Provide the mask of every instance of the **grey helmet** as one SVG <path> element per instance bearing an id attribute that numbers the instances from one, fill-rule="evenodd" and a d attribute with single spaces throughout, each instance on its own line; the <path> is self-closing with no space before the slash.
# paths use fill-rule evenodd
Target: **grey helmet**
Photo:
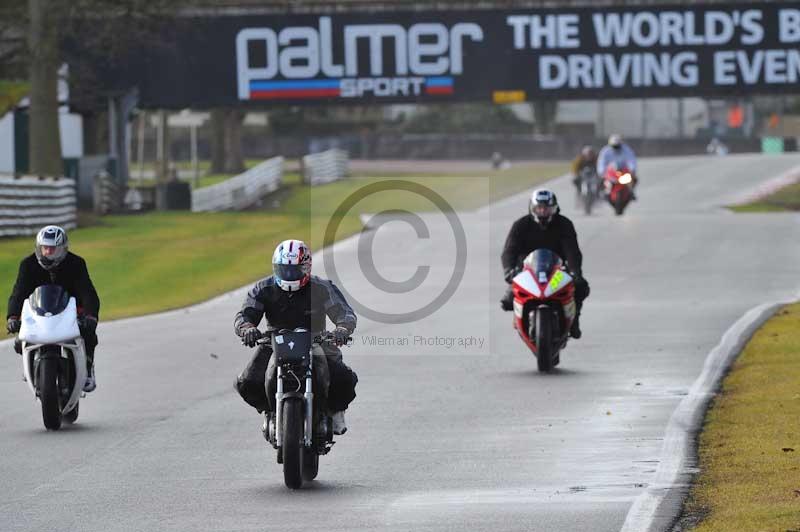
<path id="1" fill-rule="evenodd" d="M 38 263 L 46 270 L 51 270 L 57 267 L 63 261 L 67 254 L 68 250 L 68 240 L 67 235 L 64 229 L 58 226 L 52 225 L 48 225 L 41 229 L 36 236 L 35 253 Z M 43 247 L 56 248 L 46 256 L 43 251 Z"/>
<path id="2" fill-rule="evenodd" d="M 547 189 L 537 189 L 532 193 L 529 205 L 529 213 L 540 226 L 544 229 L 552 220 L 553 216 L 559 212 L 559 208 L 556 195 L 551 191 Z"/>

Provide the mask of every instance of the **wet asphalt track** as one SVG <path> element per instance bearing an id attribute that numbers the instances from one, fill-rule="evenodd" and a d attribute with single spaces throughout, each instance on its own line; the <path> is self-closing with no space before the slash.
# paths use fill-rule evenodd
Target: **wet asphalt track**
<path id="1" fill-rule="evenodd" d="M 576 220 L 592 294 L 585 307 L 583 340 L 570 342 L 557 372 L 542 376 L 496 303 L 502 289 L 498 255 L 511 221 L 525 211 L 527 198 L 519 196 L 459 217 L 466 236 L 466 259 L 455 295 L 425 320 L 393 325 L 362 318 L 355 344 L 344 357 L 359 372 L 358 398 L 347 415 L 351 430 L 322 461 L 319 479 L 298 493 L 285 490 L 274 453 L 260 438 L 258 416 L 239 400 L 230 384 L 249 356 L 232 335 L 232 319 L 243 294 L 239 291 L 185 311 L 100 325 L 98 358 L 99 389 L 81 404 L 80 423 L 57 433 L 46 433 L 9 343 L 0 345 L 0 529 L 11 531 L 298 531 L 317 530 L 468 531 L 617 531 L 633 500 L 653 478 L 668 418 L 702 368 L 704 357 L 733 322 L 753 305 L 798 292 L 800 215 L 733 215 L 717 206 L 800 163 L 797 156 L 653 159 L 642 162 L 640 200 L 620 219 L 605 205 L 589 218 L 575 212 L 568 181 L 553 183 L 566 213 Z M 366 282 L 356 262 L 357 239 L 351 239 L 331 250 L 342 285 L 359 304 L 381 312 L 413 312 L 433 299 L 449 279 L 459 256 L 449 225 L 442 215 L 424 214 L 429 238 L 419 238 L 408 223 L 389 222 L 374 233 L 375 264 L 379 274 L 395 282 L 408 279 L 420 263 L 431 266 L 423 285 L 407 294 L 389 295 Z M 323 259 L 317 254 L 314 271 L 323 272 Z"/>

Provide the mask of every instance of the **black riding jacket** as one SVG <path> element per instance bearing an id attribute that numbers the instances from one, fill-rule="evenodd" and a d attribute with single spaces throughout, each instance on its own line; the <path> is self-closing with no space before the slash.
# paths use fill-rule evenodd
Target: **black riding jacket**
<path id="1" fill-rule="evenodd" d="M 566 263 L 569 270 L 581 276 L 582 272 L 582 254 L 578 245 L 576 232 L 573 223 L 564 216 L 556 213 L 546 228 L 542 228 L 531 215 L 526 215 L 514 222 L 505 243 L 501 258 L 504 271 L 514 268 L 519 266 L 527 255 L 536 249 L 545 248 L 557 253 Z"/>
<path id="2" fill-rule="evenodd" d="M 344 327 L 352 334 L 356 326 L 356 316 L 340 291 L 331 281 L 312 276 L 307 285 L 295 292 L 284 291 L 276 283 L 272 275 L 256 283 L 247 294 L 242 309 L 236 315 L 234 325 L 236 334 L 240 336 L 249 323 L 257 327 L 264 316 L 268 327 L 278 329 L 303 327 L 313 332 L 323 332 L 326 328 L 326 315 L 337 326 Z"/>
<path id="3" fill-rule="evenodd" d="M 20 316 L 24 300 L 30 296 L 37 287 L 47 284 L 56 284 L 64 288 L 70 295 L 75 297 L 80 312 L 99 318 L 99 312 L 100 302 L 96 291 L 90 278 L 86 264 L 83 258 L 68 251 L 66 256 L 58 266 L 49 271 L 42 267 L 33 253 L 21 261 L 17 278 L 8 302 L 7 317 L 14 316 Z"/>

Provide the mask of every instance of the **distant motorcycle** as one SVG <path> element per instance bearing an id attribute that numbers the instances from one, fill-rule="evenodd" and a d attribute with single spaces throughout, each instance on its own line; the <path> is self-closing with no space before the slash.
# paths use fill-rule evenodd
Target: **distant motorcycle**
<path id="1" fill-rule="evenodd" d="M 590 215 L 593 205 L 600 195 L 600 181 L 595 170 L 589 166 L 584 166 L 580 171 L 578 176 L 579 182 L 579 193 L 582 206 L 586 215 Z"/>
<path id="2" fill-rule="evenodd" d="M 565 270 L 563 261 L 557 254 L 547 249 L 536 249 L 524 259 L 522 269 L 511 281 L 514 295 L 514 326 L 522 339 L 536 357 L 539 372 L 548 372 L 560 363 L 560 351 L 566 346 L 570 328 L 575 318 L 574 283 L 571 275 Z"/>
<path id="3" fill-rule="evenodd" d="M 625 167 L 619 169 L 614 165 L 609 165 L 604 176 L 604 191 L 609 202 L 614 209 L 616 215 L 622 215 L 626 207 L 633 198 L 633 185 L 635 178 L 632 171 Z"/>
<path id="4" fill-rule="evenodd" d="M 79 402 L 87 375 L 85 346 L 79 330 L 76 300 L 59 285 L 42 285 L 35 289 L 29 298 L 24 301 L 21 316 L 21 326 L 18 336 L 21 345 L 24 376 L 31 390 L 40 403 L 44 426 L 49 430 L 59 430 L 63 421 L 73 423 L 77 420 L 79 412 Z"/>
<path id="5" fill-rule="evenodd" d="M 333 445 L 333 426 L 331 418 L 324 406 L 330 381 L 326 357 L 321 345 L 333 342 L 332 332 L 314 336 L 308 331 L 301 328 L 293 330 L 284 329 L 270 332 L 258 341 L 258 345 L 270 345 L 273 351 L 267 374 L 267 391 L 275 389 L 275 400 L 266 425 L 265 436 L 269 442 L 277 451 L 277 460 L 283 467 L 285 485 L 292 489 L 301 488 L 304 481 L 311 481 L 317 477 L 319 466 L 319 457 L 328 453 Z"/>

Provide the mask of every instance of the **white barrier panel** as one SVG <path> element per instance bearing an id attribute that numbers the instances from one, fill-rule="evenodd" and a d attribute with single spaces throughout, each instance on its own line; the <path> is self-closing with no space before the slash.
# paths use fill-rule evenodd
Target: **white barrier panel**
<path id="1" fill-rule="evenodd" d="M 76 228 L 77 222 L 76 185 L 75 180 L 64 178 L 51 178 L 41 179 L 37 177 L 25 176 L 18 178 L 0 175 L 0 237 L 30 235 L 35 234 L 45 225 L 58 225 L 66 229 Z"/>
<path id="2" fill-rule="evenodd" d="M 278 188 L 282 182 L 283 165 L 284 161 L 283 157 L 276 157 L 267 160 L 241 174 L 215 185 L 198 189 L 192 191 L 192 212 L 201 212 L 246 209 L 259 201 L 262 197 Z"/>
<path id="3" fill-rule="evenodd" d="M 304 182 L 312 186 L 333 182 L 348 176 L 349 164 L 349 156 L 348 152 L 338 149 L 332 149 L 319 153 L 307 155 L 302 158 L 303 166 Z"/>

